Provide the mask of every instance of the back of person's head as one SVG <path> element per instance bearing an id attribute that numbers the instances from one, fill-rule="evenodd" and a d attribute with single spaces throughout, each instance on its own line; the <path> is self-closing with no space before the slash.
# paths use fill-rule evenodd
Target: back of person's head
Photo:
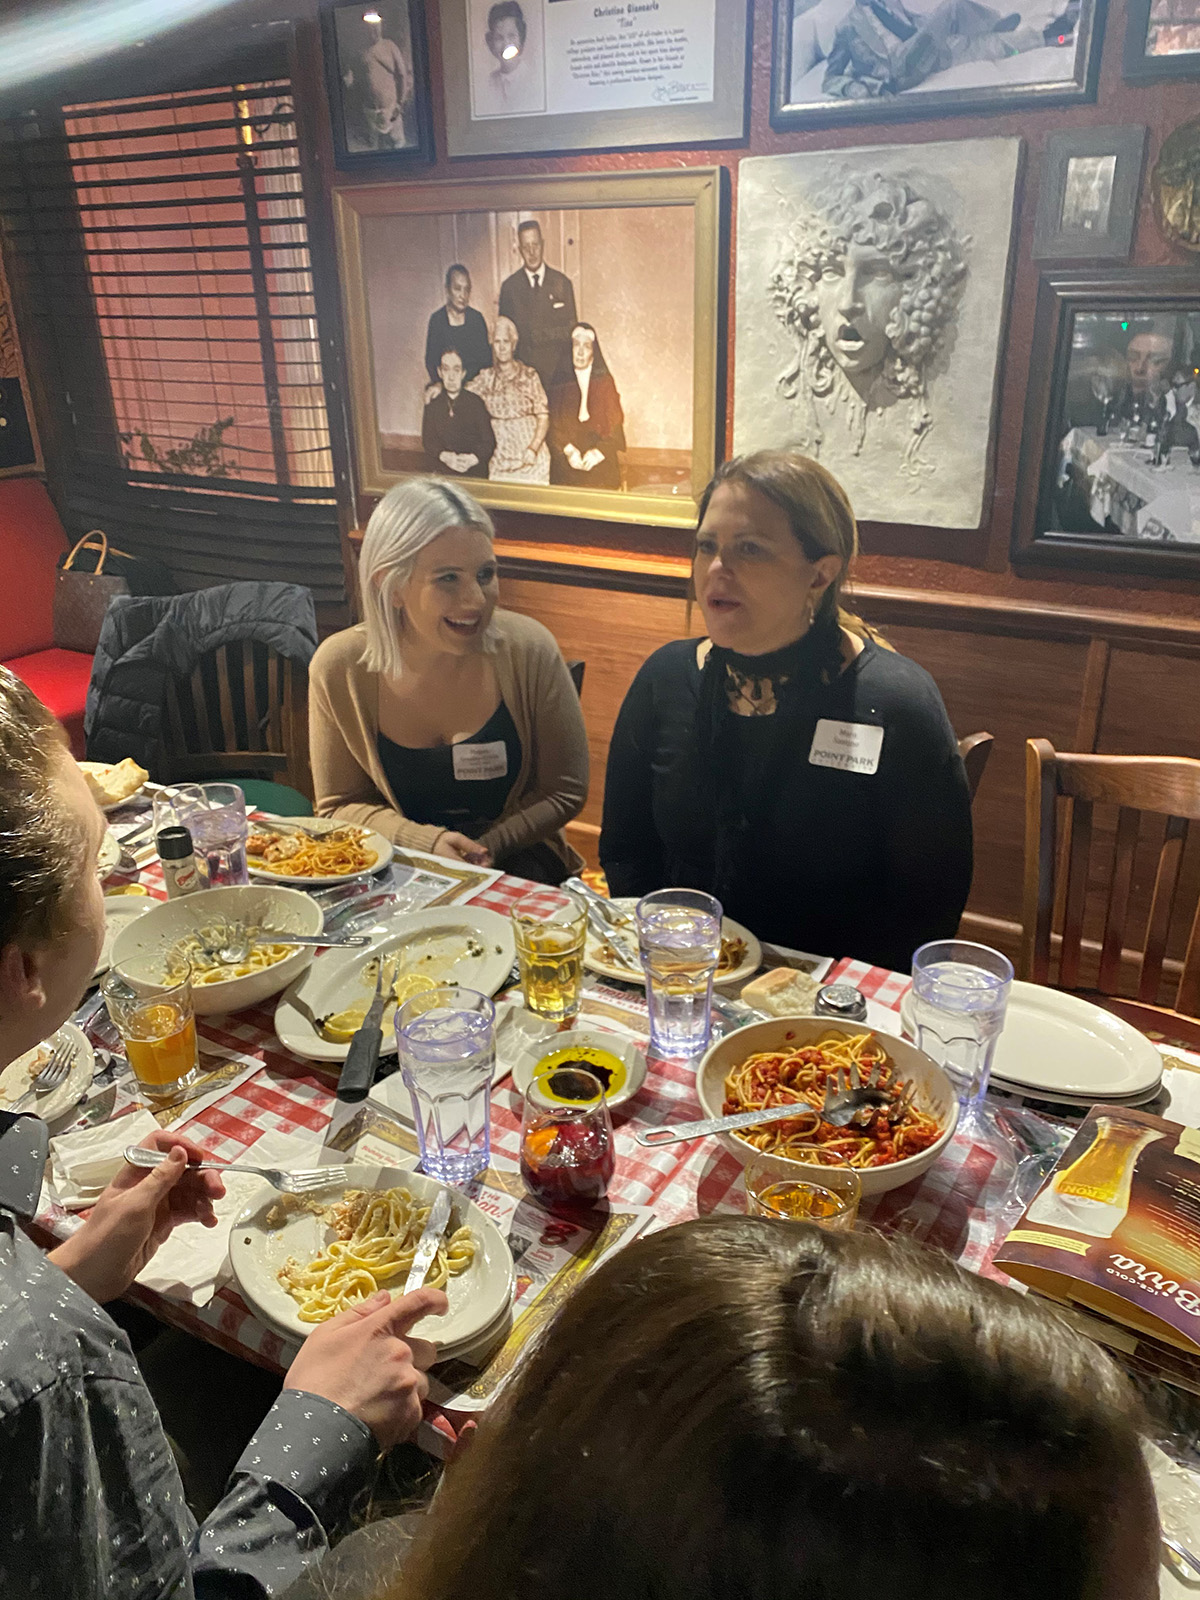
<path id="1" fill-rule="evenodd" d="M 803 1225 L 729 1216 L 700 1219 L 632 1244 L 576 1291 L 448 1476 L 398 1580 L 378 1591 L 389 1600 L 930 1600 L 1077 1600 L 1133 1591 L 1105 1589 L 1106 1531 L 1121 1517 L 1121 1494 L 1144 1490 L 1133 1401 L 1109 1360 L 1044 1307 L 918 1247 L 868 1233 L 834 1234 Z"/>
<path id="2" fill-rule="evenodd" d="M 22 680 L 6 668 L 0 666 L 0 949 L 15 943 L 26 949 L 46 945 L 61 928 L 64 907 L 80 867 L 82 844 L 78 826 L 56 796 L 56 763 L 66 760 L 65 739 L 60 725 Z"/>
<path id="3" fill-rule="evenodd" d="M 455 527 L 474 527 L 490 541 L 495 537 L 493 523 L 484 508 L 460 486 L 435 477 L 415 477 L 391 488 L 377 504 L 367 524 L 359 558 L 360 607 L 368 639 L 363 661 L 370 671 L 399 677 L 402 667 L 395 606 L 400 591 L 411 578 L 419 553 L 441 534 Z"/>
<path id="4" fill-rule="evenodd" d="M 848 496 L 836 478 L 817 461 L 795 450 L 771 449 L 733 458 L 721 464 L 702 497 L 698 522 L 702 523 L 713 493 L 723 484 L 739 485 L 758 492 L 786 514 L 792 533 L 811 562 L 831 553 L 841 559 L 842 571 L 823 593 L 815 618 L 835 617 L 842 626 L 862 636 L 885 642 L 859 617 L 841 607 L 842 593 L 858 550 L 858 526 Z"/>

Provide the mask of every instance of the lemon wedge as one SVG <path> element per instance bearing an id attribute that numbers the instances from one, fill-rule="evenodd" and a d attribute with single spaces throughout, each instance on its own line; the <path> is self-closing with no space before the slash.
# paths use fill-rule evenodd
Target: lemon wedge
<path id="1" fill-rule="evenodd" d="M 393 986 L 392 995 L 397 1005 L 401 1005 L 418 994 L 428 992 L 438 987 L 434 979 L 422 973 L 407 973 L 398 978 Z"/>
<path id="2" fill-rule="evenodd" d="M 327 1040 L 337 1043 L 349 1043 L 365 1020 L 366 1014 L 366 1007 L 356 1007 L 331 1015 L 320 1022 L 320 1031 Z"/>

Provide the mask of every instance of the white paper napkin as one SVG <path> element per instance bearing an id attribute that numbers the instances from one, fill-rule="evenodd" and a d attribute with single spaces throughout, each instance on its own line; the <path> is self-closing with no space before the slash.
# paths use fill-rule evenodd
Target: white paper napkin
<path id="1" fill-rule="evenodd" d="M 143 1110 L 120 1117 L 111 1122 L 61 1135 L 50 1142 L 51 1185 L 58 1201 L 66 1210 L 81 1210 L 93 1205 L 103 1190 L 116 1175 L 123 1163 L 123 1151 L 128 1145 L 136 1144 L 159 1128 L 156 1119 L 147 1111 Z"/>
<path id="2" fill-rule="evenodd" d="M 227 1195 L 214 1205 L 219 1225 L 211 1230 L 195 1222 L 177 1227 L 137 1279 L 138 1283 L 151 1290 L 198 1307 L 207 1305 L 222 1282 L 229 1279 L 228 1250 L 232 1222 L 264 1181 L 254 1175 L 230 1172 L 223 1177 Z M 310 1135 L 267 1131 L 245 1152 L 245 1160 L 255 1165 L 294 1170 L 331 1164 L 319 1138 Z"/>

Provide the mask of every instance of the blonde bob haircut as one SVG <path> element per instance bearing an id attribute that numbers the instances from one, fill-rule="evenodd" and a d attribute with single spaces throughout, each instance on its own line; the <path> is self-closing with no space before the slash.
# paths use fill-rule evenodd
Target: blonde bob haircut
<path id="1" fill-rule="evenodd" d="M 363 661 L 369 671 L 396 678 L 403 672 L 400 644 L 402 621 L 397 608 L 399 593 L 412 576 L 419 553 L 444 532 L 457 527 L 475 528 L 492 543 L 495 529 L 488 514 L 471 495 L 450 482 L 431 476 L 413 478 L 390 489 L 377 504 L 368 522 L 359 559 L 360 606 L 367 638 Z"/>

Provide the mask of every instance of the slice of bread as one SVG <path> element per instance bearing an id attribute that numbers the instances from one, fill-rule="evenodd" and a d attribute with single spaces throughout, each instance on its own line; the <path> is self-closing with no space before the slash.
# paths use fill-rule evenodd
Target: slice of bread
<path id="1" fill-rule="evenodd" d="M 126 758 L 116 765 L 84 761 L 79 764 L 93 798 L 103 807 L 116 805 L 136 793 L 148 779 L 149 773 L 131 758 Z"/>
<path id="2" fill-rule="evenodd" d="M 755 1009 L 776 1017 L 812 1015 L 814 1001 L 821 982 L 807 973 L 785 967 L 773 969 L 755 978 L 744 986 L 740 993 L 740 999 Z"/>

